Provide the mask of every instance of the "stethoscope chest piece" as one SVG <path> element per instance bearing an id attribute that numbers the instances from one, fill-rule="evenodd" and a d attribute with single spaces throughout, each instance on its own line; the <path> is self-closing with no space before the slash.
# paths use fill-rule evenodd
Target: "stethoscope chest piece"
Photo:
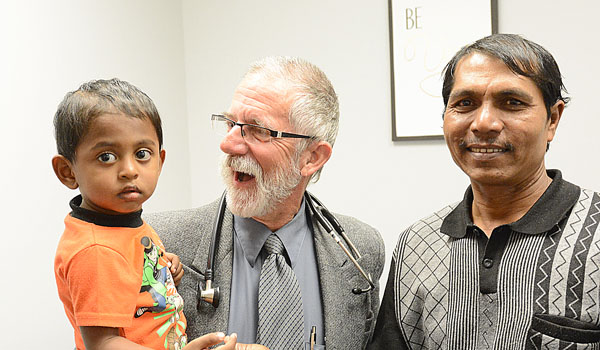
<path id="1" fill-rule="evenodd" d="M 220 292 L 219 287 L 212 287 L 212 280 L 208 279 L 210 280 L 206 280 L 206 288 L 204 289 L 203 290 L 200 286 L 200 296 L 201 300 L 206 302 L 210 304 L 214 307 L 216 308 L 219 306 L 220 296 Z"/>

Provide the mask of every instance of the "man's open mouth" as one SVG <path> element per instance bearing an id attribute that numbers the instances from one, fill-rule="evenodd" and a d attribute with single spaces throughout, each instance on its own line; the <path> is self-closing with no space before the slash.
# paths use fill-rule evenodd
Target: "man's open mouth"
<path id="1" fill-rule="evenodd" d="M 245 182 L 254 179 L 254 176 L 243 172 L 235 171 L 234 174 L 235 180 L 239 182 Z"/>

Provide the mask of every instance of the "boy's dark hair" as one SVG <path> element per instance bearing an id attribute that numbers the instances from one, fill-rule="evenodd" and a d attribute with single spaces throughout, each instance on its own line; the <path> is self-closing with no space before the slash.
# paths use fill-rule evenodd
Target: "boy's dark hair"
<path id="1" fill-rule="evenodd" d="M 81 140 L 86 134 L 93 120 L 102 114 L 121 113 L 127 116 L 141 119 L 148 118 L 155 128 L 159 142 L 159 146 L 162 150 L 163 138 L 161 120 L 158 112 L 152 100 L 143 92 L 128 82 L 114 78 L 109 80 L 93 80 L 83 84 L 75 91 L 67 93 L 63 100 L 59 105 L 54 117 L 55 135 L 58 153 L 74 163 L 75 151 Z"/>
<path id="2" fill-rule="evenodd" d="M 548 116 L 550 118 L 550 109 L 558 100 L 562 100 L 566 105 L 570 100 L 561 93 L 566 91 L 558 65 L 551 54 L 542 46 L 515 34 L 492 34 L 460 49 L 448 63 L 442 73 L 444 77 L 442 92 L 444 104 L 444 110 L 447 106 L 449 96 L 454 84 L 454 73 L 457 65 L 462 58 L 474 52 L 479 52 L 500 59 L 514 73 L 532 79 L 542 93 Z"/>

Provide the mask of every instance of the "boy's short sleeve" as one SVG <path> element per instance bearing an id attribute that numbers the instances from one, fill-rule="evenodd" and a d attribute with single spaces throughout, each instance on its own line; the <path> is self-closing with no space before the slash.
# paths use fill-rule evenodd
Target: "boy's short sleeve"
<path id="1" fill-rule="evenodd" d="M 123 256 L 116 251 L 107 247 L 99 245 L 93 245 L 79 252 L 71 261 L 65 275 L 72 300 L 75 319 L 78 326 L 129 327 L 132 322 L 132 316 L 135 311 L 137 298 L 140 292 L 141 283 L 140 274 Z"/>

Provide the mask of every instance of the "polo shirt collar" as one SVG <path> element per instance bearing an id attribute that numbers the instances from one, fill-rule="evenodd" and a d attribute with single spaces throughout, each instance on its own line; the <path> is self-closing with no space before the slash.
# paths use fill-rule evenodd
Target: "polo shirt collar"
<path id="1" fill-rule="evenodd" d="M 553 179 L 551 183 L 543 194 L 522 218 L 516 221 L 507 225 L 511 230 L 522 233 L 529 234 L 537 234 L 547 232 L 560 222 L 567 214 L 575 204 L 580 194 L 580 188 L 577 186 L 562 179 L 561 171 L 552 169 L 547 171 L 548 176 Z M 444 220 L 440 229 L 442 233 L 455 238 L 461 238 L 466 236 L 467 230 L 474 227 L 471 215 L 472 211 L 473 193 L 470 185 L 466 191 L 463 199 L 458 205 Z"/>
<path id="2" fill-rule="evenodd" d="M 275 234 L 281 239 L 291 263 L 291 267 L 294 267 L 299 258 L 300 250 L 309 230 L 307 230 L 308 227 L 305 208 L 305 202 L 303 198 L 300 209 L 292 220 L 275 232 L 271 231 L 263 224 L 251 218 L 245 218 L 234 215 L 234 228 L 235 234 L 242 248 L 245 258 L 253 268 L 265 242 L 271 234 Z"/>
<path id="3" fill-rule="evenodd" d="M 81 207 L 82 201 L 82 195 L 78 195 L 69 202 L 72 212 L 69 214 L 74 218 L 100 226 L 111 227 L 119 227 L 136 228 L 143 225 L 143 219 L 141 218 L 142 210 L 137 211 L 130 213 L 115 215 L 101 213 L 87 209 Z"/>

